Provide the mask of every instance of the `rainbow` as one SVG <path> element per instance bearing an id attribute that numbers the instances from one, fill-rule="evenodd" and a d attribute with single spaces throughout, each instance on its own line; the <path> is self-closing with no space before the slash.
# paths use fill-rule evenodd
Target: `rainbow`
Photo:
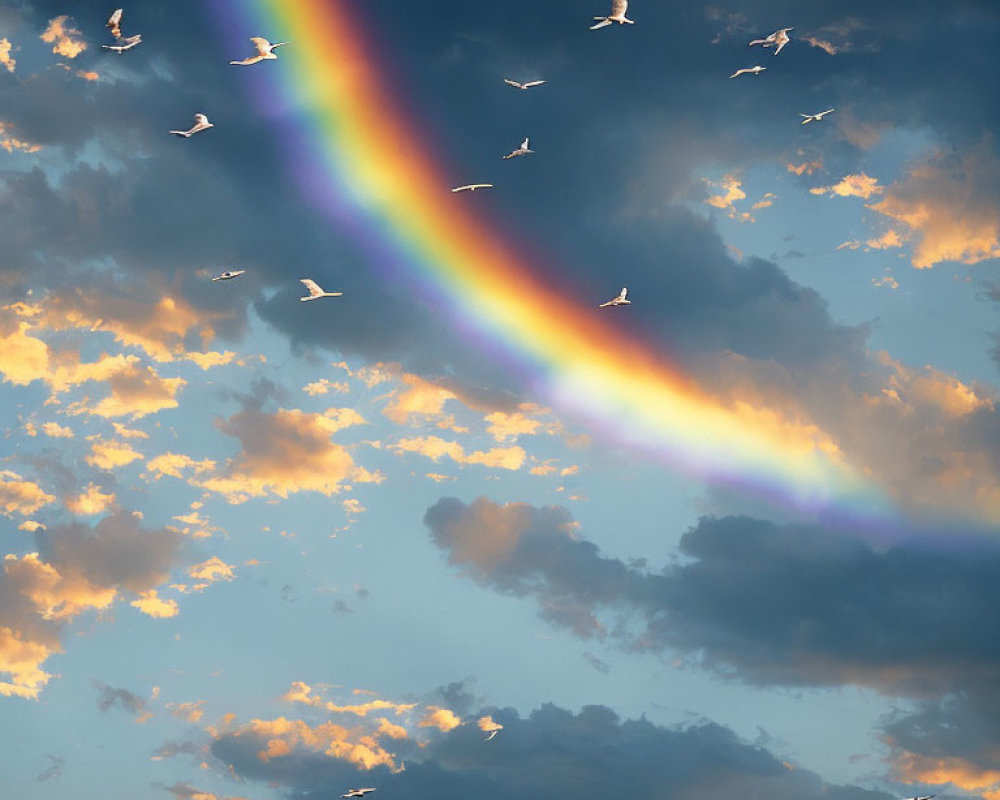
<path id="1" fill-rule="evenodd" d="M 296 120 L 282 135 L 290 161 L 307 157 L 297 174 L 303 193 L 367 248 L 402 265 L 410 278 L 449 310 L 458 326 L 477 331 L 499 356 L 528 371 L 543 401 L 614 440 L 648 451 L 688 472 L 750 488 L 801 508 L 854 507 L 860 513 L 885 504 L 846 462 L 835 441 L 814 425 L 752 404 L 712 397 L 648 346 L 616 328 L 606 315 L 568 300 L 531 269 L 522 254 L 449 190 L 448 172 L 435 162 L 417 121 L 408 119 L 375 66 L 380 63 L 351 2 L 336 0 L 215 0 L 229 48 L 238 53 L 250 34 L 290 40 L 277 62 L 256 70 L 252 80 L 265 84 L 262 113 Z M 231 20 L 242 18 L 247 25 L 237 32 Z"/>

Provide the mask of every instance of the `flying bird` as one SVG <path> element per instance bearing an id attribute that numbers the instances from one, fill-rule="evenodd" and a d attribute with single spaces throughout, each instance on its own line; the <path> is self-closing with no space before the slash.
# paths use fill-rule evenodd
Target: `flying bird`
<path id="1" fill-rule="evenodd" d="M 534 153 L 534 151 L 529 148 L 529 139 L 525 137 L 519 148 L 502 157 L 504 161 L 516 157 Z"/>
<path id="2" fill-rule="evenodd" d="M 116 52 L 120 54 L 136 46 L 142 42 L 142 38 L 141 33 L 124 38 L 120 38 L 117 40 L 121 43 L 114 45 L 101 45 L 102 48 Z"/>
<path id="3" fill-rule="evenodd" d="M 606 17 L 593 17 L 598 22 L 591 26 L 589 30 L 594 30 L 608 26 L 615 22 L 622 24 L 634 24 L 633 20 L 629 19 L 625 16 L 628 5 L 628 0 L 612 0 L 612 10 L 610 15 Z"/>
<path id="4" fill-rule="evenodd" d="M 246 270 L 227 270 L 216 276 L 210 280 L 215 281 L 230 280 L 238 277 L 244 274 Z"/>
<path id="5" fill-rule="evenodd" d="M 790 40 L 787 32 L 795 28 L 791 27 L 778 30 L 763 39 L 757 39 L 750 42 L 748 46 L 753 46 L 759 44 L 765 48 L 772 47 L 776 47 L 774 55 L 777 55 Z"/>
<path id="6" fill-rule="evenodd" d="M 620 294 L 616 297 L 606 302 L 599 305 L 600 308 L 612 306 L 616 306 L 628 304 L 632 304 L 630 300 L 626 299 L 627 292 L 627 288 L 622 288 Z"/>
<path id="7" fill-rule="evenodd" d="M 728 77 L 732 79 L 744 74 L 748 74 L 759 75 L 761 72 L 766 71 L 767 68 L 757 65 L 751 68 L 745 68 L 739 69 Z"/>
<path id="8" fill-rule="evenodd" d="M 194 115 L 194 125 L 186 131 L 172 130 L 169 133 L 189 139 L 192 135 L 215 126 L 208 121 L 207 115 L 202 113 L 198 113 Z"/>
<path id="9" fill-rule="evenodd" d="M 472 184 L 468 184 L 455 187 L 450 190 L 453 192 L 474 191 L 483 188 L 493 188 L 494 185 L 489 183 L 476 183 Z"/>
<path id="10" fill-rule="evenodd" d="M 491 740 L 499 733 L 502 728 L 497 728 L 490 731 L 488 735 L 485 740 L 487 742 Z"/>
<path id="11" fill-rule="evenodd" d="M 523 90 L 546 83 L 546 80 L 537 80 L 525 82 L 523 83 L 505 78 L 503 83 L 518 89 Z"/>
<path id="12" fill-rule="evenodd" d="M 814 114 L 800 114 L 803 118 L 801 124 L 803 125 L 815 121 L 819 121 L 826 115 L 834 111 L 836 109 L 830 108 L 830 109 Z"/>
<path id="13" fill-rule="evenodd" d="M 272 52 L 277 48 L 290 43 L 288 42 L 280 42 L 272 44 L 268 40 L 261 37 L 251 37 L 250 39 L 257 51 L 257 54 L 241 60 L 234 60 L 229 62 L 230 65 L 252 65 L 264 60 L 276 60 L 277 56 Z"/>
<path id="14" fill-rule="evenodd" d="M 933 794 L 932 795 L 913 797 L 915 798 L 907 798 L 904 800 L 930 800 L 938 795 Z"/>
<path id="15" fill-rule="evenodd" d="M 299 281 L 308 289 L 309 296 L 300 298 L 300 301 L 304 302 L 325 297 L 333 297 L 342 296 L 343 292 L 326 292 L 316 283 L 312 279 L 306 278 Z M 375 791 L 372 789 L 352 789 L 350 791 L 358 794 L 353 794 L 343 795 L 343 797 L 362 797 L 365 792 Z"/>
<path id="16" fill-rule="evenodd" d="M 376 791 L 376 788 L 367 787 L 369 788 L 350 788 L 347 793 L 340 796 L 343 798 L 357 798 L 364 797 L 368 793 Z"/>
<path id="17" fill-rule="evenodd" d="M 122 37 L 120 26 L 123 13 L 123 8 L 118 8 L 113 11 L 106 23 L 106 26 L 110 31 L 114 38 L 119 39 Z"/>

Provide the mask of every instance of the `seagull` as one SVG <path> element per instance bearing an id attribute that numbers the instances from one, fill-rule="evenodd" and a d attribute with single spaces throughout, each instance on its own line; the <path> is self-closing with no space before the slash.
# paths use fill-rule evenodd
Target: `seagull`
<path id="1" fill-rule="evenodd" d="M 476 183 L 472 184 L 468 184 L 455 187 L 450 190 L 453 192 L 474 191 L 483 188 L 493 188 L 494 185 L 489 183 Z"/>
<path id="2" fill-rule="evenodd" d="M 534 153 L 534 151 L 529 148 L 529 139 L 525 137 L 519 148 L 502 157 L 504 161 L 515 157 Z"/>
<path id="3" fill-rule="evenodd" d="M 498 728 L 491 730 L 485 740 L 487 742 L 491 740 L 499 733 L 502 728 L 498 726 Z"/>
<path id="4" fill-rule="evenodd" d="M 252 65 L 264 60 L 276 60 L 277 56 L 272 52 L 277 48 L 290 43 L 288 42 L 280 42 L 272 44 L 268 40 L 261 37 L 251 37 L 250 39 L 257 51 L 256 55 L 240 60 L 234 60 L 229 62 L 230 65 Z"/>
<path id="5" fill-rule="evenodd" d="M 192 135 L 215 126 L 208 121 L 207 115 L 202 113 L 196 113 L 194 117 L 195 124 L 186 131 L 170 130 L 169 133 L 189 139 Z"/>
<path id="6" fill-rule="evenodd" d="M 518 89 L 523 90 L 546 83 L 546 80 L 536 80 L 523 83 L 505 78 L 503 83 Z"/>
<path id="7" fill-rule="evenodd" d="M 376 788 L 367 787 L 369 788 L 350 788 L 347 793 L 340 796 L 343 798 L 349 798 L 364 797 L 365 794 L 376 791 Z"/>
<path id="8" fill-rule="evenodd" d="M 312 279 L 306 278 L 299 281 L 306 287 L 309 292 L 309 296 L 300 298 L 300 301 L 304 302 L 317 299 L 324 297 L 333 297 L 342 296 L 343 292 L 326 292 L 317 284 Z M 344 797 L 362 796 L 366 792 L 375 790 L 373 789 L 351 789 L 350 792 L 356 792 L 359 794 L 344 795 Z"/>
<path id="9" fill-rule="evenodd" d="M 776 47 L 774 55 L 777 55 L 790 40 L 787 32 L 795 28 L 791 27 L 778 30 L 763 39 L 757 39 L 750 42 L 749 46 L 760 44 L 765 48 L 770 47 Z"/>
<path id="10" fill-rule="evenodd" d="M 142 42 L 142 38 L 141 33 L 124 38 L 119 37 L 118 41 L 122 43 L 115 45 L 101 45 L 102 48 L 114 51 L 120 54 L 136 46 Z"/>
<path id="11" fill-rule="evenodd" d="M 630 300 L 626 299 L 627 292 L 627 288 L 623 288 L 618 296 L 609 301 L 606 302 L 599 305 L 600 308 L 611 306 L 617 306 L 627 304 L 631 304 Z"/>
<path id="12" fill-rule="evenodd" d="M 826 115 L 834 111 L 836 109 L 830 108 L 830 109 L 814 114 L 800 114 L 803 118 L 801 124 L 806 124 L 815 121 L 819 121 Z"/>
<path id="13" fill-rule="evenodd" d="M 238 277 L 244 274 L 247 270 L 227 270 L 216 276 L 210 280 L 215 281 L 230 280 Z"/>
<path id="14" fill-rule="evenodd" d="M 119 39 L 122 37 L 120 26 L 123 13 L 123 8 L 119 8 L 113 11 L 106 23 L 106 27 L 108 28 L 115 39 Z"/>
<path id="15" fill-rule="evenodd" d="M 906 800 L 930 800 L 938 795 L 935 794 L 931 794 L 933 795 L 915 797 L 913 798 L 906 798 Z"/>
<path id="16" fill-rule="evenodd" d="M 612 0 L 612 10 L 610 15 L 606 17 L 594 17 L 598 22 L 590 27 L 590 30 L 594 30 L 608 26 L 615 22 L 622 24 L 634 24 L 633 20 L 629 19 L 625 16 L 628 5 L 628 0 Z"/>
<path id="17" fill-rule="evenodd" d="M 759 75 L 761 72 L 766 71 L 767 68 L 757 65 L 751 68 L 745 68 L 739 69 L 730 76 L 730 78 L 735 78 L 744 74 L 750 74 Z"/>

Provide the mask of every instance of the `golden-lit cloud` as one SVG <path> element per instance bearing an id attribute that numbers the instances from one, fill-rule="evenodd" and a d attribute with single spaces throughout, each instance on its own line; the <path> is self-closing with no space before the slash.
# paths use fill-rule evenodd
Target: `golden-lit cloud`
<path id="1" fill-rule="evenodd" d="M 419 721 L 419 727 L 433 727 L 443 732 L 447 732 L 461 725 L 461 718 L 449 709 L 432 705 L 427 707 L 427 712 L 423 718 Z"/>
<path id="2" fill-rule="evenodd" d="M 0 65 L 4 66 L 9 72 L 14 73 L 16 66 L 16 61 L 11 53 L 12 49 L 12 44 L 7 38 L 0 38 Z"/>
<path id="3" fill-rule="evenodd" d="M 207 352 L 188 352 L 184 354 L 184 358 L 194 363 L 203 370 L 207 370 L 214 367 L 223 366 L 232 363 L 236 358 L 236 353 L 230 351 L 220 352 L 211 351 Z"/>
<path id="4" fill-rule="evenodd" d="M 371 713 L 377 711 L 391 711 L 396 714 L 402 714 L 410 711 L 415 708 L 417 704 L 402 704 L 380 699 L 373 700 L 362 704 L 355 704 L 341 705 L 328 701 L 313 693 L 313 687 L 301 681 L 294 681 L 289 690 L 282 698 L 285 702 L 297 703 L 320 708 L 332 713 L 349 714 L 361 717 L 366 717 Z"/>
<path id="5" fill-rule="evenodd" d="M 0 146 L 9 153 L 14 153 L 15 151 L 27 153 L 33 153 L 41 150 L 41 145 L 20 138 L 13 133 L 13 128 L 10 124 L 0 121 Z"/>
<path id="6" fill-rule="evenodd" d="M 318 381 L 310 383 L 303 387 L 303 391 L 312 396 L 316 396 L 325 395 L 332 391 L 343 395 L 349 391 L 349 385 L 345 382 L 332 382 L 326 379 L 321 379 Z"/>
<path id="7" fill-rule="evenodd" d="M 816 171 L 821 170 L 824 166 L 822 158 L 809 161 L 808 160 L 798 164 L 790 163 L 786 163 L 786 169 L 793 174 L 800 176 L 804 174 L 811 175 Z"/>
<path id="8" fill-rule="evenodd" d="M 191 723 L 197 723 L 203 718 L 205 701 L 201 700 L 202 701 L 178 703 L 167 703 L 166 707 L 173 716 Z"/>
<path id="9" fill-rule="evenodd" d="M 445 401 L 457 398 L 453 392 L 414 375 L 404 374 L 399 377 L 407 388 L 393 393 L 383 412 L 389 419 L 400 424 L 407 424 L 413 416 L 428 418 L 442 418 Z"/>
<path id="10" fill-rule="evenodd" d="M 60 425 L 55 422 L 46 422 L 41 427 L 42 431 L 48 436 L 52 438 L 74 438 L 74 432 L 70 428 Z"/>
<path id="11" fill-rule="evenodd" d="M 44 492 L 36 483 L 24 479 L 17 473 L 10 471 L 0 471 L 0 511 L 8 516 L 15 513 L 25 516 L 32 514 L 40 508 L 53 502 L 55 497 Z"/>
<path id="12" fill-rule="evenodd" d="M 937 155 L 912 167 L 903 179 L 887 188 L 883 200 L 868 207 L 896 222 L 895 231 L 899 238 L 913 244 L 912 265 L 918 269 L 929 268 L 946 260 L 972 264 L 1000 256 L 1000 201 L 995 190 L 1000 183 L 1000 161 L 993 155 L 991 140 L 987 139 L 961 156 Z"/>
<path id="13" fill-rule="evenodd" d="M 200 582 L 193 587 L 193 591 L 199 591 L 220 580 L 231 581 L 235 576 L 235 567 L 224 562 L 217 555 L 207 560 L 192 566 L 188 570 L 188 575 L 195 580 Z"/>
<path id="14" fill-rule="evenodd" d="M 111 470 L 121 466 L 125 466 L 134 461 L 142 458 L 141 454 L 136 451 L 129 445 L 123 442 L 110 441 L 101 439 L 97 439 L 92 442 L 91 452 L 85 459 L 87 463 L 104 470 Z"/>
<path id="15" fill-rule="evenodd" d="M 960 757 L 952 756 L 930 756 L 903 751 L 893 757 L 893 770 L 895 778 L 906 783 L 940 785 L 951 784 L 965 791 L 981 795 L 986 800 L 1000 800 L 1000 769 L 981 766 Z M 994 764 L 1000 763 L 1000 748 L 991 755 Z"/>
<path id="16" fill-rule="evenodd" d="M 104 586 L 96 584 L 87 578 L 81 569 L 65 568 L 61 571 L 51 564 L 41 560 L 38 553 L 29 553 L 22 558 L 10 554 L 4 558 L 3 566 L 5 575 L 18 589 L 19 593 L 31 600 L 40 616 L 47 620 L 62 620 L 72 618 L 87 610 L 101 610 L 109 607 L 117 595 L 117 589 L 113 586 Z"/>
<path id="17" fill-rule="evenodd" d="M 110 375 L 108 379 L 110 395 L 104 398 L 91 408 L 87 409 L 87 413 L 106 418 L 127 416 L 136 419 L 169 408 L 175 408 L 179 405 L 176 396 L 180 388 L 187 384 L 183 378 L 161 378 L 152 367 L 131 364 L 126 368 Z"/>
<path id="18" fill-rule="evenodd" d="M 544 429 L 546 433 L 552 431 L 551 425 L 547 426 L 540 420 L 530 415 L 541 413 L 547 413 L 547 409 L 528 403 L 523 403 L 518 406 L 518 411 L 507 413 L 499 411 L 488 414 L 485 419 L 488 424 L 487 431 L 497 442 L 513 441 L 523 435 L 533 435 Z"/>
<path id="19" fill-rule="evenodd" d="M 96 71 L 80 70 L 76 72 L 76 76 L 81 78 L 89 82 L 95 82 L 99 79 L 100 75 Z"/>
<path id="20" fill-rule="evenodd" d="M 177 616 L 179 610 L 177 602 L 172 599 L 165 600 L 160 598 L 157 591 L 154 589 L 139 593 L 139 598 L 130 603 L 130 605 L 137 608 L 143 613 L 154 618 L 169 618 Z"/>
<path id="21" fill-rule="evenodd" d="M 185 472 L 193 472 L 197 474 L 211 471 L 216 468 L 216 462 L 208 459 L 202 460 L 196 460 L 186 455 L 167 452 L 148 461 L 146 465 L 147 470 L 146 474 L 154 479 L 158 479 L 164 475 L 183 480 Z"/>
<path id="22" fill-rule="evenodd" d="M 52 52 L 58 55 L 71 59 L 75 58 L 87 49 L 87 44 L 82 38 L 81 32 L 73 27 L 69 15 L 62 15 L 52 19 L 40 37 L 42 41 L 53 45 Z"/>
<path id="23" fill-rule="evenodd" d="M 56 642 L 37 641 L 25 637 L 19 632 L 9 627 L 0 626 L 0 676 L 5 676 L 5 680 L 0 680 L 0 696 L 11 696 L 32 699 L 36 698 L 52 676 L 40 667 L 52 654 L 63 652 Z"/>
<path id="24" fill-rule="evenodd" d="M 311 491 L 330 496 L 340 491 L 342 482 L 351 479 L 365 479 L 365 475 L 358 476 L 354 462 L 347 449 L 331 440 L 331 436 L 347 427 L 364 423 L 363 418 L 352 409 L 332 408 L 321 414 L 305 412 L 297 409 L 279 409 L 272 414 L 250 409 L 239 412 L 217 425 L 222 432 L 240 440 L 242 451 L 214 474 L 188 479 L 195 485 L 223 495 L 232 503 L 239 503 L 251 498 L 271 494 L 284 498 L 293 493 Z"/>
<path id="25" fill-rule="evenodd" d="M 490 714 L 482 717 L 477 720 L 477 726 L 481 731 L 486 732 L 498 731 L 503 729 L 503 725 L 496 722 Z"/>
<path id="26" fill-rule="evenodd" d="M 858 197 L 864 199 L 868 199 L 876 194 L 881 194 L 885 187 L 879 186 L 878 179 L 863 173 L 857 174 L 849 174 L 836 184 L 811 188 L 810 193 L 820 195 L 826 194 L 830 196 L 849 197 Z"/>
<path id="27" fill-rule="evenodd" d="M 726 175 L 719 183 L 705 181 L 709 185 L 723 190 L 720 194 L 710 195 L 705 202 L 709 205 L 716 208 L 726 210 L 726 209 L 733 210 L 735 202 L 746 198 L 746 194 L 742 189 L 742 183 L 733 175 Z"/>
<path id="28" fill-rule="evenodd" d="M 394 446 L 398 455 L 407 452 L 417 453 L 435 461 L 447 457 L 459 464 L 475 465 L 512 470 L 519 470 L 525 462 L 526 454 L 522 447 L 517 446 L 502 448 L 494 448 L 487 451 L 476 451 L 468 454 L 458 442 L 445 440 L 435 436 L 401 438 Z"/>
<path id="29" fill-rule="evenodd" d="M 100 491 L 99 487 L 91 483 L 83 493 L 69 498 L 63 503 L 72 513 L 80 515 L 93 515 L 102 513 L 113 506 L 115 502 L 115 493 L 106 494 Z"/>

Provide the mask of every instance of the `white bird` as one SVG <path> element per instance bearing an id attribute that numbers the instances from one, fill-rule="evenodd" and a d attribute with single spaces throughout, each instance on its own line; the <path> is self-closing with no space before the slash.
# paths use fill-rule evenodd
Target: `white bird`
<path id="1" fill-rule="evenodd" d="M 474 191 L 483 188 L 493 188 L 494 185 L 489 183 L 476 183 L 472 184 L 468 184 L 455 187 L 450 190 L 453 192 Z"/>
<path id="2" fill-rule="evenodd" d="M 933 794 L 932 795 L 913 797 L 915 798 L 907 798 L 904 800 L 930 800 L 938 795 Z"/>
<path id="3" fill-rule="evenodd" d="M 523 90 L 546 83 L 546 80 L 537 80 L 525 82 L 523 83 L 505 78 L 503 83 L 518 89 Z"/>
<path id="4" fill-rule="evenodd" d="M 300 298 L 300 301 L 304 302 L 317 299 L 324 297 L 333 297 L 342 296 L 343 292 L 326 292 L 316 283 L 312 279 L 307 278 L 299 280 L 308 290 L 309 296 Z M 351 789 L 350 792 L 360 792 L 360 794 L 352 795 L 344 795 L 344 797 L 362 796 L 366 791 L 374 791 L 374 789 Z"/>
<path id="5" fill-rule="evenodd" d="M 106 26 L 114 37 L 119 40 L 122 36 L 120 26 L 123 13 L 123 8 L 118 8 L 113 11 L 106 23 Z"/>
<path id="6" fill-rule="evenodd" d="M 365 794 L 376 791 L 376 788 L 366 787 L 368 788 L 350 788 L 347 793 L 340 796 L 343 798 L 355 798 L 364 797 Z"/>
<path id="7" fill-rule="evenodd" d="M 800 114 L 803 118 L 801 124 L 806 124 L 815 121 L 819 121 L 826 115 L 834 111 L 834 107 L 816 114 Z"/>
<path id="8" fill-rule="evenodd" d="M 615 22 L 622 24 L 634 24 L 633 20 L 629 19 L 625 16 L 628 5 L 628 0 L 612 0 L 612 10 L 610 15 L 606 17 L 594 17 L 598 22 L 590 27 L 590 30 L 594 30 L 608 26 Z"/>
<path id="9" fill-rule="evenodd" d="M 272 44 L 268 40 L 261 37 L 251 37 L 250 39 L 257 51 L 256 55 L 240 60 L 234 60 L 229 62 L 230 65 L 252 65 L 264 60 L 276 60 L 277 56 L 272 52 L 277 48 L 290 43 L 288 42 L 280 42 Z"/>
<path id="10" fill-rule="evenodd" d="M 227 270 L 216 276 L 211 279 L 213 281 L 218 281 L 234 279 L 244 274 L 247 270 Z"/>
<path id="11" fill-rule="evenodd" d="M 529 148 L 529 139 L 525 137 L 519 148 L 502 157 L 503 160 L 507 160 L 516 157 L 534 153 L 534 151 Z"/>
<path id="12" fill-rule="evenodd" d="M 627 288 L 623 288 L 618 296 L 606 302 L 599 305 L 600 308 L 611 306 L 616 306 L 628 304 L 632 304 L 630 300 L 626 299 L 627 292 Z"/>
<path id="13" fill-rule="evenodd" d="M 116 52 L 120 54 L 136 46 L 142 42 L 142 38 L 141 33 L 124 38 L 119 38 L 120 44 L 112 45 L 101 45 L 102 48 Z"/>
<path id="14" fill-rule="evenodd" d="M 757 39 L 750 42 L 748 46 L 753 46 L 759 44 L 765 48 L 772 47 L 776 47 L 774 55 L 777 55 L 781 50 L 791 39 L 786 33 L 795 27 L 791 27 L 778 30 L 763 39 Z"/>
<path id="15" fill-rule="evenodd" d="M 186 138 L 188 138 L 197 133 L 215 126 L 208 121 L 207 115 L 202 113 L 196 113 L 194 117 L 195 124 L 186 131 L 170 130 L 169 133 Z"/>
<path id="16" fill-rule="evenodd" d="M 485 740 L 487 742 L 491 740 L 499 733 L 503 726 L 491 730 Z"/>
<path id="17" fill-rule="evenodd" d="M 744 74 L 750 74 L 759 75 L 761 72 L 766 71 L 767 68 L 757 65 L 751 68 L 745 68 L 739 69 L 728 77 L 735 78 Z"/>

